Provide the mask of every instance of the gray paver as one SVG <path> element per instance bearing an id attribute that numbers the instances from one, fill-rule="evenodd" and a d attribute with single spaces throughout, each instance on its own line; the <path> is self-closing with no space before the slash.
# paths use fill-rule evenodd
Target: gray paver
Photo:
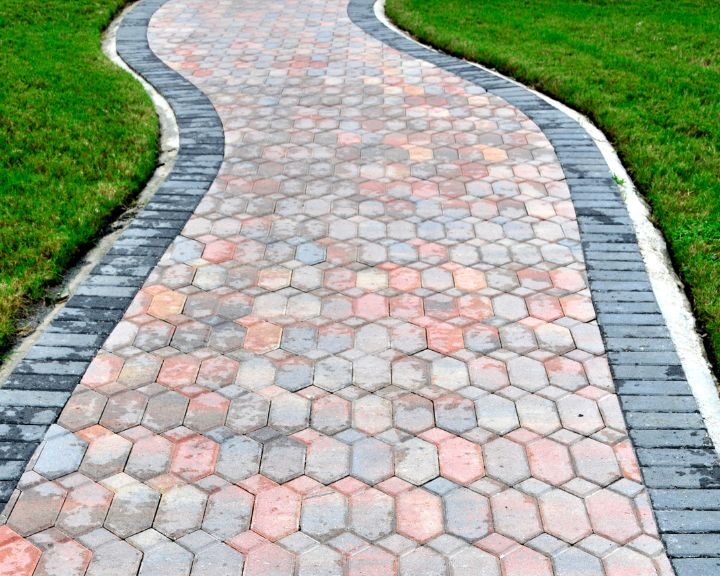
<path id="1" fill-rule="evenodd" d="M 143 484 L 135 482 L 121 488 L 116 492 L 109 510 L 104 526 L 121 538 L 127 538 L 151 527 L 160 499 L 160 494 Z"/>
<path id="2" fill-rule="evenodd" d="M 249 477 L 258 472 L 262 447 L 259 443 L 252 439 L 244 436 L 236 436 L 222 443 L 220 447 L 216 468 L 217 473 L 232 482 L 239 482 Z"/>
<path id="3" fill-rule="evenodd" d="M 208 496 L 192 485 L 183 485 L 171 489 L 163 494 L 153 525 L 155 529 L 172 539 L 176 539 L 199 528 L 203 517 Z"/>
<path id="4" fill-rule="evenodd" d="M 393 456 L 391 447 L 373 438 L 368 438 L 359 441 L 353 444 L 352 449 L 351 474 L 358 479 L 371 485 L 378 483 L 392 476 L 393 470 Z"/>
<path id="5" fill-rule="evenodd" d="M 70 473 L 78 469 L 85 453 L 87 446 L 86 442 L 72 434 L 67 433 L 48 439 L 35 463 L 34 468 L 38 473 L 51 480 Z"/>
<path id="6" fill-rule="evenodd" d="M 265 444 L 264 446 L 260 470 L 262 474 L 279 483 L 284 483 L 303 474 L 305 468 L 306 452 L 306 446 L 301 442 L 292 438 L 284 437 L 279 437 Z"/>

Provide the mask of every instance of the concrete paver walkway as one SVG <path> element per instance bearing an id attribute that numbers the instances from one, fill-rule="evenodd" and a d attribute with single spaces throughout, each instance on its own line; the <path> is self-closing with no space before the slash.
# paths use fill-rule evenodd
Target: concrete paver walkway
<path id="1" fill-rule="evenodd" d="M 209 95 L 226 128 L 226 159 L 213 186 L 97 356 L 21 482 L 6 525 L 0 529 L 0 574 L 124 575 L 377 576 L 671 576 L 614 389 L 586 283 L 576 221 L 561 167 L 545 135 L 516 108 L 443 70 L 382 45 L 349 22 L 344 1 L 280 0 L 260 4 L 244 1 L 170 0 L 151 21 L 150 36 L 153 51 Z"/>

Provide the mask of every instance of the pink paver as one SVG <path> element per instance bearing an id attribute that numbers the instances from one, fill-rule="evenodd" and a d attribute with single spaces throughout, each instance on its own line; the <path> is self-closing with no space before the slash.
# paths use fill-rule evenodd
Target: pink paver
<path id="1" fill-rule="evenodd" d="M 484 573 L 508 576 L 666 574 L 667 566 L 616 399 L 590 299 L 572 204 L 554 151 L 537 126 L 514 107 L 443 70 L 383 45 L 349 22 L 344 1 L 289 0 L 267 3 L 170 0 L 154 16 L 148 34 L 154 52 L 208 95 L 221 116 L 226 134 L 226 157 L 216 181 L 91 366 L 21 482 L 0 532 L 0 574 L 47 574 L 52 563 L 63 562 L 75 573 L 99 574 L 110 565 L 121 575 L 153 570 L 159 554 L 181 574 L 303 574 L 405 576 Z M 579 568 L 572 560 L 595 556 Z"/>

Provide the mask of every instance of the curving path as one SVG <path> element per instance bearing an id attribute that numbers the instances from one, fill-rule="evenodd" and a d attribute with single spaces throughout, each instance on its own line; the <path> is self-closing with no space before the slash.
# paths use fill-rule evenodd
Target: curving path
<path id="1" fill-rule="evenodd" d="M 573 201 L 553 147 L 538 126 L 513 105 L 452 73 L 381 43 L 351 21 L 344 1 L 170 0 L 159 9 L 149 27 L 150 46 L 163 61 L 193 82 L 213 103 L 225 127 L 225 158 L 217 178 L 98 353 L 21 480 L 0 533 L 0 574 L 258 576 L 672 576 L 623 418 L 589 292 Z"/>

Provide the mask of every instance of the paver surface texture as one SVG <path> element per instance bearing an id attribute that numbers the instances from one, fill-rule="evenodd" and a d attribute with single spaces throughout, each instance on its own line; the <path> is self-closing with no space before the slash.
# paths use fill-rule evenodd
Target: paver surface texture
<path id="1" fill-rule="evenodd" d="M 25 474 L 0 535 L 0 575 L 48 575 L 441 576 L 671 576 L 613 386 L 586 281 L 574 211 L 559 163 L 545 135 L 516 108 L 443 70 L 382 45 L 349 21 L 344 1 L 169 0 L 154 16 L 149 31 L 152 49 L 211 98 L 226 128 L 226 159 L 213 186 L 97 356 Z"/>

